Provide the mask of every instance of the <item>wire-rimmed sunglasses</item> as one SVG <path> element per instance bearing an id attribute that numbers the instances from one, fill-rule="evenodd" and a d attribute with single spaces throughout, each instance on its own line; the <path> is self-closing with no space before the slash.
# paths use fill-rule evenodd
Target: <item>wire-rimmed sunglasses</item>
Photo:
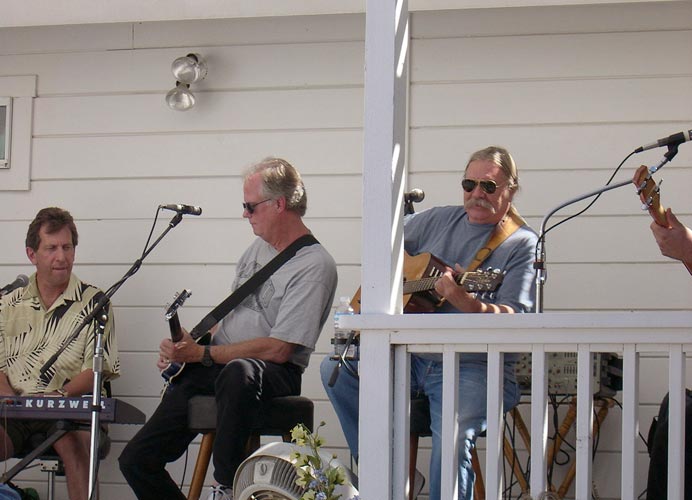
<path id="1" fill-rule="evenodd" d="M 493 194 L 497 190 L 498 186 L 496 182 L 492 180 L 463 179 L 461 183 L 463 190 L 469 193 L 475 189 L 478 184 L 481 188 L 486 194 Z"/>
<path id="2" fill-rule="evenodd" d="M 253 214 L 257 206 L 268 201 L 270 201 L 273 199 L 266 199 L 255 203 L 251 203 L 247 202 L 242 203 L 243 209 L 245 210 L 251 215 Z"/>

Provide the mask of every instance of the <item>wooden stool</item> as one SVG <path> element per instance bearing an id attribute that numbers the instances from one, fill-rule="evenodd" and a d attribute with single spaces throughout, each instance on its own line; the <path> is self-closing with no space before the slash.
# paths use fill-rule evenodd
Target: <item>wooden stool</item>
<path id="1" fill-rule="evenodd" d="M 283 441 L 290 442 L 291 438 L 290 432 L 297 424 L 302 423 L 312 431 L 314 427 L 314 404 L 309 398 L 298 396 L 285 396 L 271 399 L 265 402 L 260 413 L 260 417 L 253 427 L 246 446 L 246 457 L 258 449 L 260 442 L 260 436 L 282 436 Z M 195 396 L 188 402 L 188 428 L 203 435 L 188 494 L 188 500 L 198 500 L 203 486 L 212 452 L 215 435 L 217 410 L 214 396 Z"/>

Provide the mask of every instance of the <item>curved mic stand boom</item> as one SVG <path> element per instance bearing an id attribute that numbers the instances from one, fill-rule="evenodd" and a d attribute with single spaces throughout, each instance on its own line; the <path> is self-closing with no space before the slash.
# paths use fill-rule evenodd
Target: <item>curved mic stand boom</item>
<path id="1" fill-rule="evenodd" d="M 540 227 L 537 246 L 536 257 L 534 264 L 534 269 L 536 269 L 536 306 L 535 313 L 543 313 L 543 300 L 544 296 L 543 287 L 546 280 L 545 259 L 545 236 L 546 232 L 545 227 L 549 218 L 561 209 L 574 203 L 626 185 L 632 184 L 632 179 L 609 185 L 607 185 L 567 201 L 552 209 L 543 219 Z M 654 173 L 673 158 L 677 153 L 677 145 L 671 145 L 661 162 L 655 166 L 649 168 L 650 173 Z"/>
<path id="2" fill-rule="evenodd" d="M 41 379 L 66 348 L 91 321 L 96 321 L 94 353 L 93 362 L 93 373 L 92 401 L 90 406 L 91 416 L 91 430 L 88 498 L 93 499 L 96 486 L 100 430 L 99 421 L 102 404 L 101 394 L 102 386 L 103 352 L 103 337 L 108 316 L 103 308 L 109 303 L 110 299 L 125 282 L 138 271 L 144 260 L 170 230 L 179 224 L 184 214 L 179 212 L 172 218 L 167 227 L 162 233 L 130 268 L 121 279 L 104 293 L 92 311 L 85 317 L 67 340 L 41 368 L 40 373 Z"/>

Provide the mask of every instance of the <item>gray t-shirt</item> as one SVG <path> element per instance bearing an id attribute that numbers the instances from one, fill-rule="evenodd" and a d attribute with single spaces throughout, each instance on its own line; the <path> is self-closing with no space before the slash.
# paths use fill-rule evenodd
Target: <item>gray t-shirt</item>
<path id="1" fill-rule="evenodd" d="M 214 345 L 230 344 L 262 337 L 276 338 L 296 345 L 291 362 L 303 368 L 307 367 L 310 355 L 313 351 L 322 328 L 330 314 L 337 283 L 336 265 L 330 254 L 319 244 L 302 247 L 295 255 L 221 321 L 212 341 Z M 234 291 L 279 253 L 274 248 L 258 237 L 244 253 L 238 263 L 233 287 Z"/>
<path id="2" fill-rule="evenodd" d="M 472 261 L 478 250 L 484 246 L 496 226 L 492 224 L 474 224 L 469 221 L 465 209 L 459 205 L 432 208 L 406 217 L 404 233 L 405 239 L 404 245 L 407 252 L 413 256 L 427 251 L 451 267 L 458 263 L 465 269 Z M 533 268 L 535 247 L 537 242 L 537 235 L 529 226 L 522 226 L 505 240 L 481 265 L 481 270 L 490 267 L 505 272 L 504 278 L 497 292 L 490 296 L 482 298 L 483 302 L 508 305 L 518 313 L 535 311 L 535 272 Z M 437 311 L 444 313 L 460 313 L 450 304 L 446 302 Z M 505 356 L 506 361 L 514 356 Z"/>

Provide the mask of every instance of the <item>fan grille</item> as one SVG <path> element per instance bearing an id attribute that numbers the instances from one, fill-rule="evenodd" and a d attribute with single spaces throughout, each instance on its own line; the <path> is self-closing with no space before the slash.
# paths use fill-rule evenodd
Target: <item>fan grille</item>
<path id="1" fill-rule="evenodd" d="M 248 497 L 248 500 L 294 500 L 300 497 L 288 497 L 283 494 L 274 492 L 264 491 L 258 491 Z"/>
<path id="2" fill-rule="evenodd" d="M 299 487 L 296 483 L 297 475 L 293 464 L 280 458 L 262 455 L 249 458 L 243 465 L 235 481 L 234 488 L 235 492 L 242 492 L 248 489 L 252 492 L 247 498 L 251 500 L 292 500 L 299 499 L 305 491 L 304 487 Z M 255 470 L 259 466 L 258 474 L 262 474 L 261 469 L 267 469 L 267 464 L 271 465 L 271 477 L 259 483 L 255 479 Z"/>

